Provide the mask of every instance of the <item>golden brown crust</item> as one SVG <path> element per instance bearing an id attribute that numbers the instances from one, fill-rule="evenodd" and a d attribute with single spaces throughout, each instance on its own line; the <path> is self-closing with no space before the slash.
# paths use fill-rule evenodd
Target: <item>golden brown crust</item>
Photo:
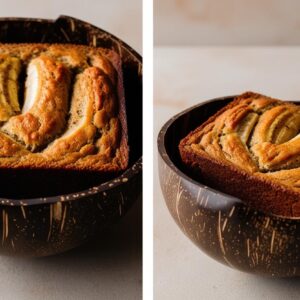
<path id="1" fill-rule="evenodd" d="M 105 49 L 74 45 L 24 44 L 0 44 L 0 79 L 2 74 L 7 77 L 5 68 L 1 68 L 1 58 L 9 65 L 13 59 L 18 61 L 27 72 L 25 99 L 22 111 L 15 109 L 8 112 L 8 117 L 1 119 L 3 123 L 0 132 L 0 168 L 44 168 L 67 169 L 109 172 L 124 170 L 128 164 L 127 126 L 126 121 L 125 105 L 120 58 L 115 52 Z M 13 94 L 11 98 L 15 99 L 17 95 Z M 8 103 L 7 107 L 11 108 L 12 104 Z M 2 109 L 0 100 L 0 115 Z M 18 83 L 17 75 L 14 80 Z"/>
<path id="2" fill-rule="evenodd" d="M 259 208 L 281 215 L 294 215 L 299 212 L 300 188 L 300 137 L 298 133 L 300 129 L 300 107 L 296 105 L 271 98 L 258 94 L 247 92 L 238 97 L 232 102 L 218 112 L 181 141 L 179 147 L 183 161 L 195 171 L 201 172 L 202 176 L 217 188 L 241 198 Z"/>

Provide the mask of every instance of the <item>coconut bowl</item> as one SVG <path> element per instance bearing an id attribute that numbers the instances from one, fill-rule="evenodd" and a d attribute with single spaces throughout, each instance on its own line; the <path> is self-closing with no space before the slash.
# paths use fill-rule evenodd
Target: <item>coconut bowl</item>
<path id="1" fill-rule="evenodd" d="M 108 32 L 76 19 L 64 15 L 55 20 L 28 19 L 18 18 L 0 18 L 0 43 L 65 43 L 80 44 L 113 49 L 121 56 L 125 91 L 129 141 L 130 150 L 129 167 L 123 172 L 113 177 L 102 177 L 96 174 L 81 172 L 26 170 L 0 170 L 0 254 L 24 256 L 47 256 L 63 252 L 75 247 L 92 238 L 105 227 L 112 224 L 122 217 L 136 200 L 141 200 L 142 182 L 142 62 L 141 56 L 125 43 Z"/>
<path id="2" fill-rule="evenodd" d="M 258 210 L 246 204 L 243 200 L 221 192 L 205 184 L 205 178 L 195 178 L 184 166 L 181 161 L 178 147 L 180 140 L 190 132 L 231 101 L 235 97 L 222 97 L 205 102 L 188 109 L 170 119 L 162 128 L 158 137 L 159 165 L 159 179 L 165 201 L 172 216 L 179 227 L 188 238 L 205 253 L 214 259 L 234 269 L 256 274 L 274 277 L 292 277 L 300 275 L 300 219 L 277 216 L 267 212 Z"/>

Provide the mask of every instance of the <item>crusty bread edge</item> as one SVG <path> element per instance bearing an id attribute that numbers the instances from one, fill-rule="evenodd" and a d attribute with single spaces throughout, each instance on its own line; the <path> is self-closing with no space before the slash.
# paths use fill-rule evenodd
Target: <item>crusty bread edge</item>
<path id="1" fill-rule="evenodd" d="M 120 158 L 120 166 L 121 170 L 125 170 L 128 166 L 129 160 L 129 153 L 130 149 L 128 143 L 128 131 L 127 122 L 126 105 L 125 90 L 123 76 L 122 65 L 122 61 L 120 56 L 114 50 L 110 50 L 103 55 L 111 61 L 116 70 L 118 74 L 118 85 L 117 89 L 118 101 L 118 118 L 121 124 L 121 129 L 122 127 L 121 134 L 120 145 L 119 149 L 120 155 L 119 160 Z M 101 47 L 96 49 L 102 49 Z"/>

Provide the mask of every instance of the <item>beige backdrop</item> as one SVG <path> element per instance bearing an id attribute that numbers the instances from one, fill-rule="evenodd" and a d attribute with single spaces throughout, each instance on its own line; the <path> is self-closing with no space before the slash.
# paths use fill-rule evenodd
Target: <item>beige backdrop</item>
<path id="1" fill-rule="evenodd" d="M 154 0 L 155 45 L 279 45 L 300 45 L 300 1 L 294 0 L 218 0 Z"/>
<path id="2" fill-rule="evenodd" d="M 141 53 L 142 47 L 142 0 L 88 0 L 53 0 L 49 1 L 35 0 L 28 0 L 24 1 L 18 0 L 0 0 L 0 17 L 14 16 L 15 17 L 29 17 L 52 18 L 57 18 L 59 15 L 64 14 L 72 16 L 87 21 L 112 33 L 125 41 L 134 48 Z"/>

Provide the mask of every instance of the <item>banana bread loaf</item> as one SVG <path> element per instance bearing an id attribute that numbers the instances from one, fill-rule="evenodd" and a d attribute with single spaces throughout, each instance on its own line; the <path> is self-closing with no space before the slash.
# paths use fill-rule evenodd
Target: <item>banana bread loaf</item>
<path id="1" fill-rule="evenodd" d="M 295 104 L 282 101 L 251 92 L 247 92 L 235 98 L 235 99 L 192 132 L 180 142 L 179 148 L 182 160 L 194 173 L 211 186 L 246 201 L 251 206 L 280 216 L 300 216 L 300 107 Z"/>
<path id="2" fill-rule="evenodd" d="M 106 49 L 75 45 L 23 44 L 0 44 L 0 168 L 59 169 L 95 171 L 100 172 L 113 172 L 123 170 L 127 167 L 129 154 L 124 93 L 120 57 L 113 51 Z"/>

